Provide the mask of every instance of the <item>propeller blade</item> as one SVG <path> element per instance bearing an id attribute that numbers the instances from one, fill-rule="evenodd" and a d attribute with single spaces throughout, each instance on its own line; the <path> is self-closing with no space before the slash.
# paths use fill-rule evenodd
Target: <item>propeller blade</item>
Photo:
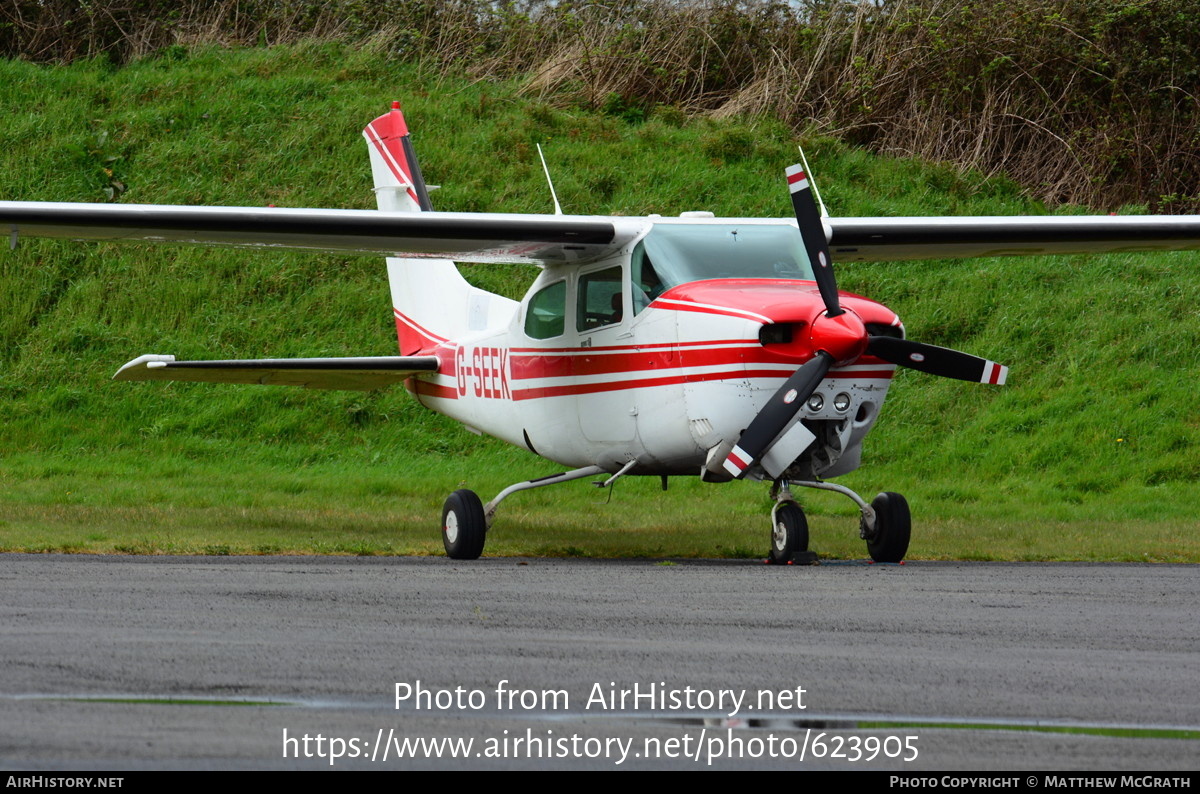
<path id="1" fill-rule="evenodd" d="M 935 375 L 967 381 L 998 385 L 1004 385 L 1009 368 L 995 362 L 955 350 L 887 336 L 869 336 L 867 353 L 891 363 Z"/>
<path id="2" fill-rule="evenodd" d="M 814 358 L 804 364 L 784 383 L 763 407 L 743 433 L 723 464 L 725 469 L 735 477 L 741 477 L 752 464 L 760 459 L 807 401 L 828 372 L 834 361 L 833 356 L 819 351 Z"/>
<path id="3" fill-rule="evenodd" d="M 793 165 L 786 169 L 787 179 L 798 224 L 820 293 L 825 304 L 828 316 L 833 317 L 842 314 L 831 258 L 819 210 L 813 195 L 812 187 L 801 165 Z"/>

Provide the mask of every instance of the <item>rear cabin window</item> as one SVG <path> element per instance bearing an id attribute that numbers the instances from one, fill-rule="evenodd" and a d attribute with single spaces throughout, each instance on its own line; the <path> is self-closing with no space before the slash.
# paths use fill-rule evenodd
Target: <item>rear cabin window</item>
<path id="1" fill-rule="evenodd" d="M 618 323 L 622 320 L 622 272 L 620 266 L 584 274 L 579 279 L 577 314 L 577 330 L 584 331 Z"/>
<path id="2" fill-rule="evenodd" d="M 534 339 L 546 339 L 562 335 L 565 330 L 566 281 L 559 281 L 544 288 L 538 292 L 529 300 L 524 329 L 527 336 Z"/>

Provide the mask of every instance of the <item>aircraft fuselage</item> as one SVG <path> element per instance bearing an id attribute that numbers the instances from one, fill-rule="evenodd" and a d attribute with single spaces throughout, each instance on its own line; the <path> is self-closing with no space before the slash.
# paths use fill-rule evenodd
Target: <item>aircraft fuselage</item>
<path id="1" fill-rule="evenodd" d="M 657 283 L 647 251 L 639 244 L 617 256 L 584 266 L 549 266 L 540 274 L 506 328 L 450 340 L 429 337 L 421 354 L 438 356 L 439 372 L 410 381 L 410 389 L 424 405 L 479 430 L 571 467 L 597 465 L 614 472 L 633 459 L 638 463 L 629 473 L 695 475 L 719 448 L 737 439 L 772 393 L 819 349 L 810 332 L 826 311 L 814 282 L 789 271 L 776 278 L 733 276 L 745 269 L 731 260 L 729 273 L 673 285 Z M 818 439 L 796 465 L 808 477 L 840 475 L 857 467 L 862 439 L 872 427 L 887 393 L 895 366 L 855 350 L 853 363 L 832 368 L 802 412 L 802 419 Z M 843 306 L 874 333 L 903 334 L 897 315 L 877 302 L 843 293 Z M 411 330 L 416 323 L 398 313 L 397 322 Z"/>

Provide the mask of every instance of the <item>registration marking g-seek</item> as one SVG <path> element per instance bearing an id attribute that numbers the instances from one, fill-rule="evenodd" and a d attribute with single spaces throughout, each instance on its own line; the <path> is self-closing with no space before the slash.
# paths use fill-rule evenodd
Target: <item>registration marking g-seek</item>
<path id="1" fill-rule="evenodd" d="M 468 389 L 477 397 L 488 399 L 498 399 L 511 400 L 512 396 L 509 386 L 509 348 L 489 347 L 469 347 L 459 346 L 456 352 L 457 389 L 460 397 L 468 395 Z"/>

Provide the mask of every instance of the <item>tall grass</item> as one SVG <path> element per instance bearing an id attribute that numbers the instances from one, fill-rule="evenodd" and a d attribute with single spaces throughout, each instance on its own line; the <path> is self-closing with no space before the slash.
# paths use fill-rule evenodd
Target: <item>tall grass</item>
<path id="1" fill-rule="evenodd" d="M 49 62 L 105 55 L 121 63 L 156 53 L 176 54 L 197 43 L 277 44 L 315 38 L 367 43 L 387 58 L 525 81 L 525 90 L 558 104 L 580 104 L 636 120 L 663 108 L 720 116 L 771 115 L 797 130 L 812 129 L 882 153 L 919 156 L 1014 179 L 1038 199 L 1112 209 L 1134 202 L 1158 211 L 1194 211 L 1200 202 L 1200 7 L 1185 0 L 1018 0 L 1002 3 L 965 3 L 960 0 L 806 0 L 613 0 L 605 2 L 454 0 L 240 0 L 218 3 L 153 0 L 15 0 L 0 8 L 0 54 Z"/>
<path id="2" fill-rule="evenodd" d="M 113 384 L 108 379 L 120 364 L 143 352 L 213 357 L 389 354 L 396 346 L 382 263 L 372 258 L 26 240 L 0 257 L 0 549 L 434 551 L 440 501 L 460 484 L 491 495 L 511 481 L 550 473 L 547 464 L 426 412 L 401 390 L 366 394 L 192 384 Z M 351 207 L 374 206 L 360 127 L 400 97 L 439 210 L 545 211 L 552 208 L 533 144 L 543 142 L 566 211 L 633 214 L 708 209 L 724 215 L 774 216 L 790 212 L 779 169 L 793 158 L 794 135 L 777 120 L 595 112 L 539 97 L 521 80 L 484 79 L 385 59 L 372 49 L 311 42 L 268 49 L 197 48 L 116 68 L 104 58 L 50 66 L 0 61 L 0 195 L 7 199 Z M 1198 560 L 1193 518 L 1200 493 L 1200 413 L 1193 384 L 1200 365 L 1200 273 L 1189 254 L 852 265 L 838 271 L 842 287 L 883 301 L 902 315 L 912 338 L 988 356 L 1012 365 L 1010 385 L 999 391 L 903 372 L 866 447 L 863 468 L 843 481 L 867 494 L 890 489 L 909 495 L 917 522 L 914 556 Z M 641 482 L 620 484 L 610 506 L 585 483 L 523 495 L 507 503 L 496 533 L 508 551 L 750 554 L 764 546 L 765 488 L 675 483 L 667 495 Z M 914 160 L 881 158 L 811 133 L 803 140 L 834 215 L 1018 214 L 1047 212 L 1009 181 Z M 822 551 L 861 555 L 849 502 L 818 494 L 808 504 Z M 470 277 L 511 295 L 529 274 L 506 268 L 467 268 Z M 580 532 L 580 514 L 615 534 Z"/>

